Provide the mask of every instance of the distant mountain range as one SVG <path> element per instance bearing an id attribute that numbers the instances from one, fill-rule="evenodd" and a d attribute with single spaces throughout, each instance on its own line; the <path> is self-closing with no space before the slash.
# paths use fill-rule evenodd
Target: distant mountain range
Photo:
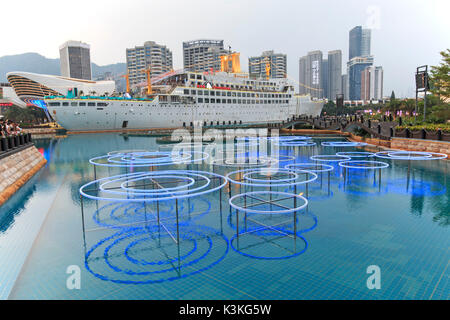
<path id="1" fill-rule="evenodd" d="M 26 53 L 22 54 L 12 55 L 0 57 L 0 82 L 7 82 L 6 73 L 13 71 L 20 71 L 53 75 L 60 75 L 60 63 L 59 59 L 49 59 L 37 53 Z M 119 63 L 101 66 L 100 66 L 92 62 L 92 75 L 94 79 L 103 75 L 104 73 L 109 72 L 116 75 L 124 74 L 127 72 L 125 63 Z"/>

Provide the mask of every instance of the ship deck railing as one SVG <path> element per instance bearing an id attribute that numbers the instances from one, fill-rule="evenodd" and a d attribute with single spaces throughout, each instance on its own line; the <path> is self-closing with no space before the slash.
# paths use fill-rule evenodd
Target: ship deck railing
<path id="1" fill-rule="evenodd" d="M 146 98 L 135 98 L 115 97 L 95 96 L 88 96 L 70 97 L 64 96 L 60 95 L 62 96 L 44 96 L 44 99 L 48 100 L 55 99 L 80 100 L 78 99 L 85 100 L 109 100 L 130 101 L 152 101 L 155 99 L 153 98 L 150 99 Z"/>

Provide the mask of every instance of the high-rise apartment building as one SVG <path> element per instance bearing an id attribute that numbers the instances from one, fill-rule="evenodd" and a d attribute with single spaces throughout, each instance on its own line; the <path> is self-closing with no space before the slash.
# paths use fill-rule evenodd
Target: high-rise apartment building
<path id="1" fill-rule="evenodd" d="M 299 94 L 303 95 L 307 93 L 306 82 L 307 82 L 306 77 L 306 70 L 307 58 L 306 56 L 299 58 Z"/>
<path id="2" fill-rule="evenodd" d="M 368 67 L 373 65 L 373 57 L 355 57 L 348 61 L 347 66 L 348 81 L 349 91 L 349 95 L 348 100 L 361 100 L 361 74 L 364 69 Z"/>
<path id="3" fill-rule="evenodd" d="M 228 53 L 228 51 L 224 49 L 223 40 L 195 40 L 193 41 L 183 42 L 183 59 L 184 69 L 195 72 L 216 71 L 221 71 L 221 61 L 220 57 Z"/>
<path id="4" fill-rule="evenodd" d="M 366 101 L 377 100 L 381 100 L 383 96 L 383 70 L 381 66 L 371 66 L 364 69 L 361 74 L 361 100 Z"/>
<path id="5" fill-rule="evenodd" d="M 61 75 L 64 77 L 80 79 L 91 80 L 92 76 L 91 68 L 90 51 L 90 45 L 79 41 L 68 41 L 63 44 L 59 47 L 60 55 L 60 61 Z"/>
<path id="6" fill-rule="evenodd" d="M 323 98 L 324 94 L 323 90 L 322 71 L 323 56 L 321 51 L 318 50 L 309 52 L 307 56 L 300 58 L 299 63 L 300 94 L 310 94 L 314 98 Z M 304 90 L 301 89 L 303 86 Z"/>
<path id="7" fill-rule="evenodd" d="M 286 78 L 287 66 L 287 58 L 286 54 L 276 53 L 272 50 L 273 51 L 264 51 L 261 56 L 251 57 L 249 59 L 249 73 L 250 77 L 255 78 L 264 78 L 267 76 L 266 69 L 267 64 L 270 69 L 269 78 Z"/>
<path id="8" fill-rule="evenodd" d="M 143 46 L 137 46 L 134 48 L 130 48 L 126 49 L 126 56 L 127 68 L 130 84 L 131 85 L 147 81 L 146 78 L 145 70 L 150 69 L 150 75 L 153 77 L 168 72 L 173 69 L 172 51 L 165 46 L 157 44 L 153 41 L 146 41 Z"/>
<path id="9" fill-rule="evenodd" d="M 328 87 L 327 93 L 328 99 L 335 100 L 337 95 L 343 93 L 342 80 L 342 54 L 341 50 L 334 50 L 328 52 L 328 82 L 327 89 Z"/>
<path id="10" fill-rule="evenodd" d="M 301 57 L 299 61 L 299 80 L 300 84 L 299 91 L 300 94 L 311 94 L 312 97 L 321 98 L 326 98 L 332 100 L 336 100 L 336 95 L 342 93 L 342 54 L 341 50 L 328 51 L 328 58 L 324 59 L 321 51 L 315 51 L 309 52 L 307 56 Z"/>

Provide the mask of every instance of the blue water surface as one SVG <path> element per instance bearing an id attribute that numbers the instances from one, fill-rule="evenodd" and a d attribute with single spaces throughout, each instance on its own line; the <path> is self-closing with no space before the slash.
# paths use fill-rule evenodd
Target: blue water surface
<path id="1" fill-rule="evenodd" d="M 249 215 L 246 226 L 241 213 L 239 223 L 239 232 L 253 231 L 236 237 L 236 214 L 228 205 L 228 186 L 223 189 L 221 206 L 219 192 L 187 200 L 163 203 L 159 209 L 161 224 L 157 223 L 154 204 L 113 203 L 83 199 L 84 233 L 79 188 L 94 179 L 94 170 L 88 159 L 116 150 L 158 150 L 156 137 L 124 137 L 117 133 L 71 135 L 64 138 L 35 139 L 35 143 L 49 163 L 0 208 L 0 298 L 5 299 L 450 299 L 449 267 L 450 223 L 450 164 L 449 160 L 417 161 L 374 159 L 389 163 L 389 167 L 380 171 L 349 170 L 346 180 L 337 162 L 331 163 L 335 168 L 330 174 L 324 173 L 306 188 L 300 185 L 295 192 L 308 195 L 309 206 L 295 217 Z M 281 148 L 280 155 L 294 155 L 296 163 L 309 162 L 312 155 L 331 154 L 341 151 L 365 151 L 361 148 L 324 147 L 319 144 L 327 138 L 315 138 L 318 146 Z M 380 289 L 369 289 L 367 268 L 372 265 L 379 266 L 381 273 Z M 69 266 L 79 266 L 81 273 L 81 289 L 68 289 Z M 212 171 L 222 174 L 238 169 L 205 165 L 193 165 L 187 169 Z M 120 169 L 97 168 L 95 174 L 97 178 L 123 173 Z M 177 206 L 179 211 L 179 246 L 171 239 L 177 232 L 175 216 Z M 281 224 L 278 229 L 257 230 L 261 225 L 252 221 L 270 225 Z M 251 190 L 232 186 L 231 195 Z M 276 191 L 293 192 L 293 188 L 287 186 Z M 170 167 L 170 169 L 186 169 L 183 165 Z M 294 220 L 297 225 L 296 237 L 293 232 Z"/>

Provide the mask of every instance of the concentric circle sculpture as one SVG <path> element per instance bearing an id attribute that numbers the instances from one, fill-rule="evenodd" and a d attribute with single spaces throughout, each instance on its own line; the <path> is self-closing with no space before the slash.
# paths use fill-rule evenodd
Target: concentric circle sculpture
<path id="1" fill-rule="evenodd" d="M 107 153 L 109 154 L 92 158 L 88 161 L 95 166 L 112 167 L 139 167 L 160 166 L 182 164 L 187 164 L 201 162 L 208 159 L 209 155 L 207 153 L 196 151 L 182 151 L 178 152 L 160 151 L 148 151 L 144 152 L 140 151 L 124 152 L 119 152 Z"/>
<path id="2" fill-rule="evenodd" d="M 229 172 L 226 177 L 230 182 L 241 186 L 262 187 L 282 187 L 295 186 L 303 184 L 307 184 L 317 179 L 318 175 L 315 173 L 307 170 L 301 171 L 294 171 L 282 168 L 253 168 L 249 169 L 245 169 Z"/>
<path id="3" fill-rule="evenodd" d="M 375 153 L 369 152 L 364 152 L 355 151 L 351 152 L 337 152 L 336 155 L 349 156 L 347 157 L 356 158 L 367 158 L 374 157 L 375 155 Z"/>
<path id="4" fill-rule="evenodd" d="M 260 136 L 256 137 L 252 136 L 248 136 L 246 137 L 239 137 L 235 139 L 237 140 L 256 141 L 264 140 L 275 141 L 290 141 L 309 140 L 313 138 L 306 136 Z"/>
<path id="5" fill-rule="evenodd" d="M 139 172 L 117 175 L 92 181 L 82 186 L 79 190 L 80 194 L 87 198 L 97 200 L 135 202 L 147 202 L 162 201 L 195 197 L 219 190 L 225 186 L 227 182 L 225 177 L 215 173 L 202 171 L 186 170 L 166 170 L 162 171 Z M 211 183 L 213 179 L 219 181 L 215 183 Z"/>
<path id="6" fill-rule="evenodd" d="M 225 159 L 217 158 L 211 160 L 211 164 L 215 166 L 228 167 L 234 168 L 251 167 L 265 167 L 274 165 L 279 162 L 277 158 L 267 156 L 257 155 L 253 156 L 249 155 L 250 156 L 239 156 L 229 159 Z"/>
<path id="7" fill-rule="evenodd" d="M 376 157 L 385 159 L 398 160 L 435 160 L 444 159 L 448 157 L 446 154 L 431 152 L 412 151 L 392 150 L 388 150 L 386 151 L 382 151 L 375 154 Z"/>
<path id="8" fill-rule="evenodd" d="M 316 143 L 311 141 L 297 140 L 290 140 L 286 141 L 281 141 L 277 142 L 277 145 L 283 147 L 309 147 L 316 146 Z"/>
<path id="9" fill-rule="evenodd" d="M 329 147 L 355 147 L 368 145 L 366 144 L 368 143 L 360 142 L 342 141 L 325 141 L 321 143 L 322 146 Z"/>
<path id="10" fill-rule="evenodd" d="M 310 157 L 311 160 L 323 162 L 339 162 L 349 160 L 351 160 L 351 157 L 347 156 L 339 155 L 315 155 Z"/>
<path id="11" fill-rule="evenodd" d="M 345 161 L 339 162 L 339 166 L 344 168 L 351 169 L 369 170 L 382 169 L 389 167 L 389 164 L 384 162 L 376 161 L 375 161 L 353 160 L 351 161 Z"/>
<path id="12" fill-rule="evenodd" d="M 285 168 L 290 170 L 297 171 L 295 170 L 306 171 L 304 170 L 318 173 L 319 172 L 326 172 L 334 170 L 334 167 L 330 165 L 319 163 L 297 163 L 293 164 L 289 164 L 285 166 Z"/>

